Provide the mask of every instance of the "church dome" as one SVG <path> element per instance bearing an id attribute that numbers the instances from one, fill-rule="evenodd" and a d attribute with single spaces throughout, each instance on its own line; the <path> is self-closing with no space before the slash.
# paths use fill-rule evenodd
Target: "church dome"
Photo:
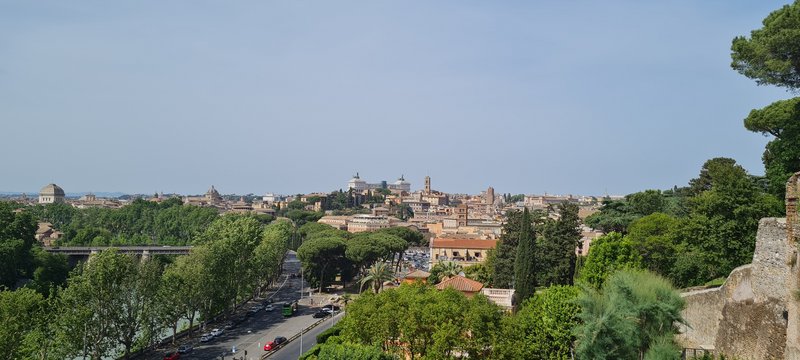
<path id="1" fill-rule="evenodd" d="M 52 183 L 47 185 L 40 190 L 40 195 L 43 196 L 53 196 L 64 197 L 65 193 L 63 189 L 57 185 Z"/>

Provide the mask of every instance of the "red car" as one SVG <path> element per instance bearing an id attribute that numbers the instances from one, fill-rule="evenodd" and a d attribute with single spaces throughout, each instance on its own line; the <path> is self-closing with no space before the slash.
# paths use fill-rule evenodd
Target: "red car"
<path id="1" fill-rule="evenodd" d="M 285 337 L 279 336 L 274 339 L 274 340 L 269 342 L 264 346 L 264 350 L 267 351 L 275 350 L 279 345 L 284 343 L 288 340 Z"/>
<path id="2" fill-rule="evenodd" d="M 169 352 L 171 353 L 166 353 L 163 358 L 163 360 L 176 360 L 180 359 L 180 353 L 176 352 Z"/>

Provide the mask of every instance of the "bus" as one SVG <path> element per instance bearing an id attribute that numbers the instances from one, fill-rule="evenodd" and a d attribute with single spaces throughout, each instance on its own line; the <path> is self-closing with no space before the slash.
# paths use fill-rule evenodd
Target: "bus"
<path id="1" fill-rule="evenodd" d="M 294 301 L 290 302 L 284 302 L 282 305 L 282 313 L 284 317 L 289 317 L 293 315 L 297 310 L 298 305 L 297 301 Z"/>

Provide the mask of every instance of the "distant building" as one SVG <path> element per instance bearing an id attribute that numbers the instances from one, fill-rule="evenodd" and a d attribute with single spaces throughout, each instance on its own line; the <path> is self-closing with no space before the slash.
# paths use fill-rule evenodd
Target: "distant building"
<path id="1" fill-rule="evenodd" d="M 213 204 L 213 203 L 217 203 L 222 201 L 223 200 L 221 196 L 217 190 L 215 189 L 213 185 L 212 185 L 205 195 L 205 197 L 206 201 Z"/>
<path id="2" fill-rule="evenodd" d="M 448 288 L 452 288 L 463 293 L 468 297 L 471 297 L 480 292 L 483 287 L 483 284 L 479 282 L 465 277 L 460 275 L 455 276 L 443 279 L 436 287 L 439 290 L 443 290 Z"/>
<path id="3" fill-rule="evenodd" d="M 468 214 L 469 208 L 467 204 L 461 204 L 456 207 L 456 214 L 457 226 L 461 227 L 462 226 L 467 226 L 468 224 Z"/>
<path id="4" fill-rule="evenodd" d="M 494 187 L 489 187 L 486 192 L 486 198 L 485 200 L 486 204 L 493 205 L 494 205 L 495 199 Z"/>
<path id="5" fill-rule="evenodd" d="M 481 293 L 485 296 L 491 301 L 508 311 L 511 311 L 513 308 L 513 296 L 516 290 L 512 289 L 482 288 Z"/>
<path id="6" fill-rule="evenodd" d="M 403 283 L 411 284 L 417 282 L 427 283 L 427 279 L 430 277 L 431 273 L 421 270 L 417 269 L 417 270 L 412 271 L 404 276 Z"/>
<path id="7" fill-rule="evenodd" d="M 363 214 L 354 215 L 347 223 L 347 231 L 353 233 L 367 231 L 372 231 L 390 227 L 391 226 L 389 218 L 385 216 L 378 216 Z"/>
<path id="8" fill-rule="evenodd" d="M 385 180 L 378 183 L 367 183 L 365 180 L 361 179 L 357 172 L 347 183 L 347 188 L 356 191 L 360 191 L 378 189 L 386 189 L 401 192 L 410 192 L 411 186 L 410 182 L 406 181 L 403 176 L 393 183 L 389 184 Z"/>
<path id="9" fill-rule="evenodd" d="M 430 243 L 431 258 L 432 266 L 443 261 L 454 261 L 464 266 L 472 265 L 484 262 L 489 250 L 495 248 L 498 240 L 486 239 L 463 239 L 441 238 L 433 238 Z"/>
<path id="10" fill-rule="evenodd" d="M 39 204 L 63 203 L 65 198 L 65 193 L 62 188 L 55 184 L 52 183 L 47 185 L 40 190 L 39 199 Z"/>

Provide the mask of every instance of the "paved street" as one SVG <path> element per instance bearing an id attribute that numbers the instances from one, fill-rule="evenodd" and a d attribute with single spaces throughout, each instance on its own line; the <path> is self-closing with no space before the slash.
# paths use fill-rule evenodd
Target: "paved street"
<path id="1" fill-rule="evenodd" d="M 278 336 L 283 336 L 288 338 L 317 321 L 312 316 L 319 308 L 301 304 L 296 315 L 285 319 L 281 313 L 280 303 L 300 299 L 300 278 L 289 277 L 288 274 L 300 273 L 300 264 L 294 252 L 290 252 L 284 264 L 284 275 L 279 283 L 283 283 L 282 288 L 274 293 L 267 296 L 272 298 L 275 308 L 272 312 L 260 311 L 232 329 L 206 343 L 200 343 L 199 338 L 204 332 L 199 331 L 191 338 L 184 339 L 178 344 L 162 348 L 141 358 L 152 359 L 161 359 L 164 353 L 175 350 L 180 344 L 188 343 L 193 345 L 194 349 L 191 353 L 183 355 L 181 359 L 207 360 L 224 358 L 229 359 L 236 358 L 241 359 L 247 350 L 247 359 L 259 359 L 264 352 L 263 347 L 266 343 Z M 209 331 L 214 328 L 220 328 L 228 320 L 222 320 L 215 324 L 208 325 L 205 332 Z M 307 336 L 311 346 L 302 345 L 304 349 L 313 346 L 311 335 L 315 338 L 317 333 L 304 334 L 304 343 Z M 250 306 L 258 303 L 254 301 L 250 304 L 244 305 L 237 315 L 245 313 Z M 286 358 L 296 359 L 299 355 L 299 340 L 296 345 L 298 354 Z M 321 325 L 329 326 L 327 321 Z M 235 346 L 236 353 L 231 353 Z"/>

